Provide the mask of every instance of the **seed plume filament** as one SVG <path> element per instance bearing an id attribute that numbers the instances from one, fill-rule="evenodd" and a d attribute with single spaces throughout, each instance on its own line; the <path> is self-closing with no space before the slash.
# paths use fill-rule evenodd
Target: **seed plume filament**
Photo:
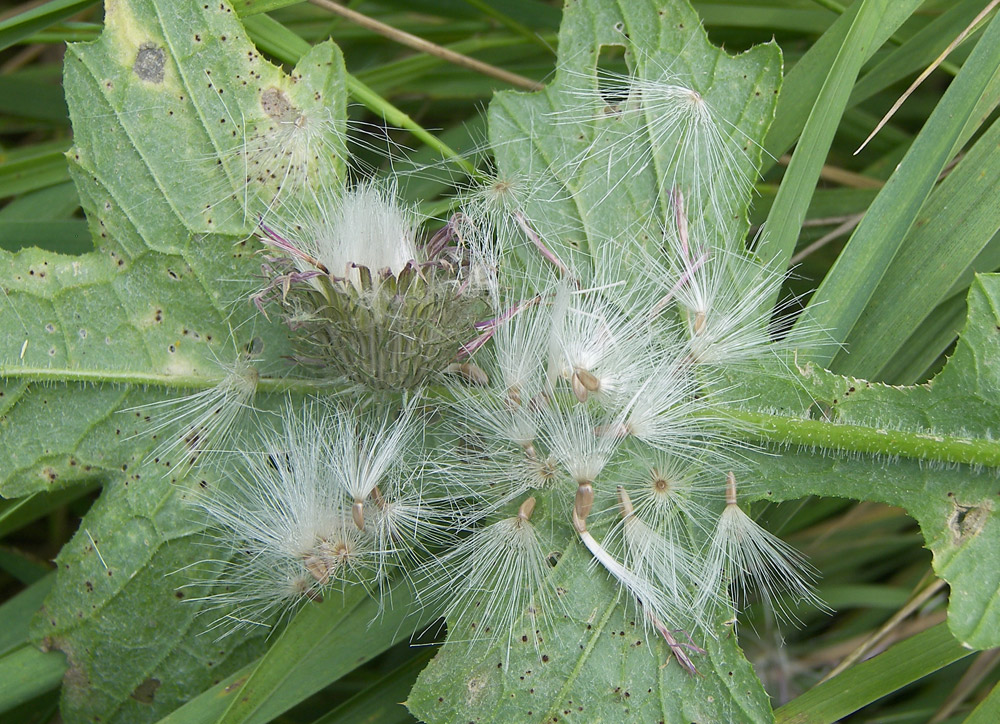
<path id="1" fill-rule="evenodd" d="M 516 222 L 543 257 L 557 268 L 561 274 L 569 276 L 570 272 L 569 268 L 544 244 L 538 234 L 534 231 L 521 211 L 516 211 L 513 215 Z"/>
<path id="2" fill-rule="evenodd" d="M 572 516 L 573 525 L 581 540 L 594 557 L 618 583 L 630 593 L 643 613 L 665 641 L 680 665 L 691 674 L 697 673 L 696 667 L 684 650 L 684 645 L 680 644 L 651 608 L 643 600 L 655 601 L 657 597 L 655 590 L 619 561 L 599 543 L 593 537 L 587 529 L 586 521 L 593 507 L 594 497 L 592 482 L 580 482 L 577 489 Z M 624 516 L 630 516 L 634 511 L 631 502 L 623 488 L 619 487 L 619 497 Z M 701 652 L 696 646 L 692 648 Z"/>

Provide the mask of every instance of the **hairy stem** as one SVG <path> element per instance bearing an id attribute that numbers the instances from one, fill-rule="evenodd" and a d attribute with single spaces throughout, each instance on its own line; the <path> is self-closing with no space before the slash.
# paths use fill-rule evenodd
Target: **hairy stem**
<path id="1" fill-rule="evenodd" d="M 849 452 L 893 456 L 932 461 L 1000 467 L 1000 441 L 988 439 L 903 431 L 858 425 L 790 417 L 727 408 L 719 411 L 727 418 L 746 425 L 746 438 L 760 442 L 800 445 Z"/>

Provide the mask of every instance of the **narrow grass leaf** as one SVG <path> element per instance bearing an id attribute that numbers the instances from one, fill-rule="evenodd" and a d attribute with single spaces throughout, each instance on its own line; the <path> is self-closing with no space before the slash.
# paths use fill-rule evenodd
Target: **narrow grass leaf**
<path id="1" fill-rule="evenodd" d="M 952 156 L 956 144 L 990 79 L 1000 64 L 1000 23 L 994 18 L 961 71 L 933 112 L 896 171 L 880 193 L 809 304 L 814 322 L 827 331 L 833 342 L 844 342 L 858 321 L 909 230 L 915 222 L 942 169 Z M 813 362 L 829 365 L 835 354 L 831 346 L 816 353 Z"/>
<path id="2" fill-rule="evenodd" d="M 0 714 L 57 687 L 66 671 L 65 659 L 61 654 L 53 652 L 46 653 L 29 644 L 13 650 L 0 658 Z"/>
<path id="3" fill-rule="evenodd" d="M 241 688 L 241 696 L 233 700 L 218 724 L 256 723 L 263 724 L 334 681 L 429 622 L 428 615 L 413 614 L 409 590 L 403 583 L 386 593 L 385 612 L 378 616 L 378 603 L 359 587 L 348 590 L 343 596 L 333 595 L 321 604 L 307 606 L 299 612 L 269 649 Z"/>
<path id="4" fill-rule="evenodd" d="M 862 3 L 853 3 L 810 48 L 786 74 L 774 121 L 764 141 L 765 155 L 763 173 L 796 142 L 826 77 L 861 7 Z M 923 0 L 895 0 L 888 4 L 869 47 L 865 60 L 896 32 L 918 7 L 923 4 Z"/>
<path id="5" fill-rule="evenodd" d="M 964 724 L 993 724 L 997 721 L 1000 721 L 1000 684 L 996 684 L 988 696 L 982 700 L 969 716 L 965 719 Z"/>
<path id="6" fill-rule="evenodd" d="M 8 19 L 0 22 L 0 50 L 6 49 L 16 43 L 89 7 L 97 4 L 99 0 L 52 0 L 42 5 L 31 8 Z"/>
<path id="7" fill-rule="evenodd" d="M 983 8 L 983 0 L 960 0 L 949 7 L 936 18 L 922 28 L 900 46 L 894 49 L 861 77 L 852 92 L 848 105 L 854 106 L 913 73 L 921 70 L 930 65 L 955 37 L 959 35 Z"/>
<path id="8" fill-rule="evenodd" d="M 887 4 L 884 0 L 864 0 L 831 67 L 807 120 L 768 217 L 765 234 L 757 248 L 758 255 L 775 270 L 785 270 L 793 251 L 815 187 L 826 159 L 842 114 L 863 61 L 871 52 L 876 30 L 880 26 Z"/>
<path id="9" fill-rule="evenodd" d="M 46 596 L 53 586 L 55 578 L 54 574 L 49 574 L 4 603 L 0 608 L 0 621 L 4 621 L 4 626 L 0 628 L 0 655 L 4 655 L 21 646 L 28 643 L 28 626 L 31 619 L 41 606 Z"/>
<path id="10" fill-rule="evenodd" d="M 836 677 L 819 685 L 775 711 L 775 724 L 831 724 L 875 701 L 896 691 L 917 680 L 973 653 L 956 642 L 945 623 L 937 625 L 898 644 L 876 657 L 859 664 Z"/>
<path id="11" fill-rule="evenodd" d="M 1000 120 L 982 137 L 943 182 L 939 184 L 917 216 L 914 225 L 845 341 L 846 347 L 834 359 L 834 368 L 868 379 L 879 379 L 887 358 L 901 351 L 907 339 L 945 296 L 966 269 L 969 259 L 975 259 L 1000 229 L 1000 206 L 997 202 L 997 189 L 1000 185 Z M 940 243 L 943 238 L 949 238 L 949 244 Z"/>
<path id="12" fill-rule="evenodd" d="M 407 724 L 415 721 L 406 708 L 404 702 L 410 689 L 420 672 L 427 664 L 435 653 L 434 649 L 428 648 L 418 653 L 405 663 L 359 692 L 342 704 L 313 722 L 313 724 Z"/>

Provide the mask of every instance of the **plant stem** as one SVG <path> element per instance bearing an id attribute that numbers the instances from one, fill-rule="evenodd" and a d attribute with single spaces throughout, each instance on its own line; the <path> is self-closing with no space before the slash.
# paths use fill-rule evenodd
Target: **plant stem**
<path id="1" fill-rule="evenodd" d="M 441 58 L 451 63 L 474 71 L 520 88 L 530 90 L 539 90 L 544 86 L 533 80 L 464 55 L 388 25 L 349 8 L 328 0 L 309 0 L 315 5 L 394 41 L 418 51 Z"/>
<path id="2" fill-rule="evenodd" d="M 857 453 L 895 456 L 932 461 L 1000 467 L 1000 441 L 935 434 L 928 432 L 912 432 L 774 415 L 764 413 L 727 408 L 715 410 L 720 414 L 732 420 L 746 425 L 748 437 L 756 441 L 798 445 Z"/>
<path id="3" fill-rule="evenodd" d="M 783 416 L 716 406 L 705 413 L 714 417 L 721 416 L 739 424 L 739 433 L 746 439 L 758 442 L 798 445 L 852 453 L 895 456 L 930 461 L 976 465 L 1000 468 L 1000 440 L 935 434 L 930 432 L 913 432 Z M 150 385 L 176 389 L 204 389 L 222 382 L 223 376 L 193 375 L 175 375 L 123 370 L 108 371 L 5 365 L 0 365 L 0 378 L 16 378 L 32 382 L 55 383 L 101 383 L 127 385 Z M 260 377 L 257 389 L 262 393 L 287 393 L 310 394 L 341 389 L 343 385 L 340 381 L 289 377 Z"/>

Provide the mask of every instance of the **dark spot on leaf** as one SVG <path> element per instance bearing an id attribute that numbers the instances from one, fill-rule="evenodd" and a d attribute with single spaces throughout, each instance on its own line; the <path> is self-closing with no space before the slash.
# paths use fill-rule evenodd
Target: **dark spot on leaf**
<path id="1" fill-rule="evenodd" d="M 294 121 L 300 115 L 298 111 L 284 93 L 279 89 L 275 87 L 270 87 L 263 91 L 261 95 L 260 102 L 262 108 L 269 117 L 277 121 Z"/>
<path id="2" fill-rule="evenodd" d="M 133 65 L 133 70 L 140 79 L 154 83 L 160 83 L 164 80 L 165 54 L 163 49 L 151 43 L 144 43 L 139 49 Z"/>
<path id="3" fill-rule="evenodd" d="M 979 534 L 986 522 L 991 511 L 991 507 L 988 502 L 977 506 L 960 505 L 957 501 L 953 503 L 954 509 L 948 521 L 949 528 L 951 531 L 954 545 L 960 545 Z"/>
<path id="4" fill-rule="evenodd" d="M 152 704 L 154 700 L 156 692 L 160 685 L 160 680 L 153 678 L 147 678 L 133 690 L 130 697 L 144 704 Z"/>

